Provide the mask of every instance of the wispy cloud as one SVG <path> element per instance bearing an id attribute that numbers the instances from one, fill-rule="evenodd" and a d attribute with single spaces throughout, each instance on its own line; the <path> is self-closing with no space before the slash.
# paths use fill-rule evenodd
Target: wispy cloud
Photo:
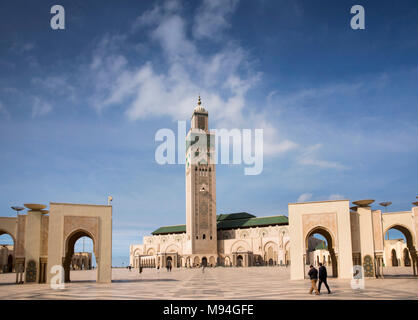
<path id="1" fill-rule="evenodd" d="M 52 105 L 44 100 L 38 97 L 33 97 L 32 114 L 32 118 L 45 115 L 52 111 Z"/>
<path id="2" fill-rule="evenodd" d="M 305 202 L 310 200 L 311 199 L 312 199 L 313 194 L 311 193 L 304 193 L 302 194 L 298 197 L 297 202 Z"/>
<path id="3" fill-rule="evenodd" d="M 126 47 L 126 36 L 107 35 L 99 42 L 91 60 L 89 73 L 94 75 L 92 82 L 95 86 L 93 102 L 99 113 L 112 106 L 123 105 L 127 106 L 125 111 L 128 118 L 134 120 L 167 116 L 175 120 L 188 118 L 199 93 L 203 98 L 203 104 L 206 105 L 216 126 L 220 128 L 264 128 L 264 149 L 266 157 L 286 152 L 297 147 L 297 143 L 281 136 L 266 114 L 258 112 L 248 104 L 247 93 L 256 87 L 261 80 L 262 73 L 253 69 L 250 55 L 241 47 L 225 35 L 223 44 L 216 46 L 217 50 L 210 54 L 200 49 L 197 39 L 204 38 L 210 41 L 215 29 L 219 35 L 228 26 L 227 18 L 236 8 L 238 1 L 219 2 L 204 1 L 196 11 L 192 25 L 183 17 L 181 3 L 176 1 L 167 1 L 140 15 L 132 25 L 132 32 L 146 32 L 150 40 L 161 49 L 161 57 L 164 63 L 157 66 L 152 59 L 139 65 L 129 61 L 128 57 L 117 48 Z M 194 36 L 189 36 L 190 27 Z"/>
<path id="4" fill-rule="evenodd" d="M 303 165 L 318 166 L 316 167 L 325 168 L 342 169 L 346 169 L 346 166 L 335 161 L 330 161 L 319 159 L 318 158 L 318 151 L 322 148 L 322 144 L 315 144 L 317 145 L 310 146 L 305 148 L 305 149 L 299 157 L 299 158 L 298 162 Z"/>

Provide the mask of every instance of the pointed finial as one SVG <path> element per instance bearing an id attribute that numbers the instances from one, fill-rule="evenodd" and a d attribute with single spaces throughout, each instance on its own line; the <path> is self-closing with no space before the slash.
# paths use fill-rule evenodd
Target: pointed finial
<path id="1" fill-rule="evenodd" d="M 198 105 L 201 105 L 201 99 L 199 94 L 198 101 Z"/>

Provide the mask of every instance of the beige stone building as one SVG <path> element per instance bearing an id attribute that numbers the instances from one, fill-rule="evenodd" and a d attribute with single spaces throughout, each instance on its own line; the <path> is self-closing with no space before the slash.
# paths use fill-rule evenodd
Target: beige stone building
<path id="1" fill-rule="evenodd" d="M 288 221 L 286 216 L 258 217 L 246 212 L 216 215 L 216 168 L 213 160 L 214 150 L 214 134 L 209 131 L 208 112 L 202 107 L 199 97 L 198 105 L 193 112 L 191 120 L 191 128 L 186 138 L 186 225 L 162 227 L 154 231 L 151 236 L 145 236 L 143 244 L 130 245 L 130 263 L 133 267 L 144 266 L 156 266 L 165 267 L 168 263 L 174 267 L 188 267 L 205 265 L 212 266 L 220 265 L 225 266 L 245 266 L 286 264 L 290 261 Z M 202 146 L 199 142 L 206 142 Z"/>
<path id="2" fill-rule="evenodd" d="M 350 207 L 350 200 L 339 200 L 296 203 L 288 203 L 288 216 L 256 217 L 246 212 L 216 215 L 216 168 L 212 161 L 213 149 L 213 137 L 208 128 L 208 113 L 201 105 L 199 97 L 198 106 L 194 109 L 191 121 L 191 128 L 187 136 L 186 159 L 186 224 L 162 227 L 154 231 L 151 236 L 145 236 L 142 244 L 130 245 L 130 266 L 165 267 L 168 263 L 174 267 L 189 267 L 205 265 L 226 266 L 291 265 L 291 279 L 303 279 L 306 275 L 306 265 L 323 263 L 330 268 L 329 274 L 339 278 L 352 279 L 354 266 L 361 266 L 365 277 L 383 277 L 383 267 L 388 261 L 388 251 L 393 244 L 384 242 L 384 234 L 391 228 L 401 231 L 407 239 L 406 244 L 395 250 L 398 258 L 408 251 L 414 275 L 418 273 L 417 249 L 418 219 L 418 202 L 414 202 L 414 207 L 409 211 L 393 212 L 382 214 L 381 210 L 372 210 L 370 206 L 375 200 L 365 200 L 353 201 L 354 206 Z M 323 237 L 322 247 L 317 247 L 321 241 L 315 238 L 316 233 Z M 195 141 L 208 141 L 204 148 Z"/>
<path id="3" fill-rule="evenodd" d="M 75 252 L 72 257 L 71 264 L 71 269 L 74 270 L 91 270 L 92 268 L 92 254 L 89 252 Z"/>
<path id="4" fill-rule="evenodd" d="M 0 244 L 0 273 L 14 272 L 14 246 L 12 245 L 5 245 Z"/>
<path id="5" fill-rule="evenodd" d="M 62 280 L 66 282 L 70 281 L 70 272 L 72 263 L 76 262 L 73 266 L 79 265 L 91 267 L 91 255 L 81 254 L 74 255 L 74 246 L 77 240 L 83 237 L 89 237 L 93 242 L 93 249 L 97 264 L 97 282 L 111 282 L 112 232 L 112 207 L 108 205 L 91 205 L 56 203 L 50 203 L 50 210 L 45 210 L 46 205 L 34 204 L 24 204 L 29 209 L 27 214 L 18 214 L 16 218 L 0 217 L 0 235 L 8 234 L 12 237 L 14 244 L 14 266 L 16 273 L 16 283 L 50 283 L 58 274 L 61 269 Z"/>
<path id="6" fill-rule="evenodd" d="M 403 239 L 392 239 L 390 240 L 385 240 L 385 244 L 384 261 L 385 266 L 397 267 L 398 266 L 406 267 L 410 267 L 412 262 L 411 260 L 411 256 L 408 249 L 407 245 Z"/>

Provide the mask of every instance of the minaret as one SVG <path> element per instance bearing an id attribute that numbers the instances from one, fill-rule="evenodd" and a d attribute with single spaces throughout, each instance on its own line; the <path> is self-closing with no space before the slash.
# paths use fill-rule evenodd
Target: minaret
<path id="1" fill-rule="evenodd" d="M 215 165 L 213 160 L 214 144 L 214 134 L 209 133 L 208 124 L 208 112 L 202 107 L 200 96 L 199 97 L 197 107 L 193 110 L 193 114 L 191 120 L 191 128 L 188 133 L 186 139 L 186 232 L 189 243 L 188 254 L 197 254 L 206 255 L 207 260 L 211 256 L 217 257 L 217 237 L 216 214 L 216 176 Z"/>

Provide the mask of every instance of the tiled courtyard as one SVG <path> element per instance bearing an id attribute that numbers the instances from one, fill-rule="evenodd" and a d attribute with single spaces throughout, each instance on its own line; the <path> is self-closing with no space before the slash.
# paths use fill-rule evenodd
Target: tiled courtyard
<path id="1" fill-rule="evenodd" d="M 329 284 L 333 293 L 329 296 L 324 289 L 320 296 L 311 295 L 307 293 L 310 285 L 308 280 L 290 281 L 290 269 L 283 267 L 224 268 L 223 268 L 206 269 L 203 274 L 201 269 L 173 269 L 171 273 L 165 270 L 145 269 L 141 275 L 137 269 L 113 269 L 113 279 L 112 284 L 95 284 L 95 271 L 71 271 L 71 277 L 73 281 L 62 290 L 52 290 L 48 284 L 33 284 L 19 285 L 13 284 L 16 274 L 0 274 L 0 299 L 146 299 L 311 299 L 315 300 L 328 299 L 418 299 L 418 279 L 411 276 L 410 268 L 400 268 L 387 269 L 392 275 L 382 279 L 366 280 L 365 290 L 352 290 L 349 280 L 343 280 L 329 279 Z"/>

